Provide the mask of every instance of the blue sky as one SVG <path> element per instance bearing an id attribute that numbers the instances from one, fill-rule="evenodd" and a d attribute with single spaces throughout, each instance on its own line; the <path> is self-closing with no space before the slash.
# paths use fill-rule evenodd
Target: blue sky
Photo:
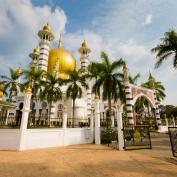
<path id="1" fill-rule="evenodd" d="M 167 96 L 164 103 L 177 105 L 177 96 L 176 92 L 177 88 L 177 82 L 176 78 L 177 72 L 172 67 L 172 61 L 170 60 L 164 63 L 161 68 L 154 70 L 155 56 L 150 53 L 150 49 L 156 45 L 165 32 L 172 28 L 177 30 L 177 10 L 177 0 L 90 0 L 8 0 L 0 0 L 0 61 L 1 65 L 0 70 L 1 73 L 8 73 L 8 68 L 9 66 L 17 68 L 20 63 L 23 67 L 27 66 L 30 61 L 29 54 L 38 44 L 39 40 L 37 36 L 37 33 L 48 21 L 52 28 L 55 35 L 55 40 L 52 44 L 52 47 L 56 47 L 59 34 L 62 31 L 64 47 L 68 50 L 72 52 L 79 64 L 79 55 L 77 51 L 80 46 L 83 39 L 87 40 L 92 51 L 91 56 L 91 60 L 98 61 L 100 60 L 100 51 L 105 50 L 109 55 L 111 59 L 116 59 L 121 57 L 127 61 L 130 69 L 130 73 L 133 74 L 140 72 L 142 76 L 140 83 L 147 79 L 149 71 L 151 72 L 156 76 L 157 80 L 162 81 L 166 89 Z"/>

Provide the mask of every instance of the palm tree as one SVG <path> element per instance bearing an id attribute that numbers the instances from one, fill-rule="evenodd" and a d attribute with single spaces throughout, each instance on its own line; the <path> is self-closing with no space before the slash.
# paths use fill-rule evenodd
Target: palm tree
<path id="1" fill-rule="evenodd" d="M 154 48 L 151 51 L 154 53 L 156 53 L 157 62 L 156 62 L 155 66 L 157 69 L 160 65 L 161 67 L 162 62 L 168 58 L 168 57 L 173 56 L 173 67 L 176 68 L 177 66 L 177 33 L 173 30 L 171 30 L 165 33 L 163 38 L 161 38 L 161 42 Z"/>
<path id="2" fill-rule="evenodd" d="M 71 98 L 73 102 L 73 110 L 72 123 L 72 127 L 74 127 L 75 115 L 75 102 L 76 98 L 81 98 L 83 91 L 82 93 L 83 88 L 88 89 L 87 80 L 86 82 L 87 76 L 88 75 L 83 75 L 81 71 L 82 70 L 74 70 L 72 71 L 68 71 L 69 77 L 69 79 L 65 80 L 65 84 L 69 84 L 67 85 L 66 96 L 67 98 Z"/>
<path id="3" fill-rule="evenodd" d="M 4 75 L 0 75 L 1 80 L 2 78 L 1 84 L 5 85 L 4 86 L 4 93 L 8 92 L 6 91 L 9 90 L 9 101 L 12 101 L 12 97 L 17 95 L 18 93 L 19 88 L 20 90 L 21 85 L 18 81 L 19 77 L 23 74 L 21 73 L 19 73 L 18 70 L 14 70 L 11 68 L 9 68 L 10 74 L 10 76 L 9 77 Z"/>
<path id="4" fill-rule="evenodd" d="M 134 77 L 130 75 L 129 76 L 129 82 L 132 84 L 137 85 L 137 82 L 140 78 L 140 73 L 137 73 Z"/>
<path id="5" fill-rule="evenodd" d="M 99 95 L 100 95 L 100 92 L 101 87 L 103 91 L 102 94 L 103 100 L 108 100 L 109 114 L 110 117 L 111 115 L 111 102 L 113 98 L 115 102 L 118 98 L 123 99 L 122 95 L 123 96 L 124 95 L 123 88 L 123 73 L 120 72 L 119 69 L 124 66 L 125 62 L 121 59 L 117 60 L 118 61 L 111 62 L 108 56 L 105 52 L 101 52 L 102 63 L 96 63 L 94 64 L 98 74 L 96 77 L 96 80 L 93 86 L 92 92 L 93 91 L 95 94 L 97 90 Z"/>
<path id="6" fill-rule="evenodd" d="M 141 85 L 143 86 L 143 87 L 151 89 L 155 89 L 157 98 L 157 101 L 161 102 L 160 101 L 164 100 L 165 96 L 166 96 L 164 92 L 165 92 L 165 89 L 161 82 L 156 81 L 156 80 L 151 74 L 150 72 L 149 76 L 149 80 Z"/>
<path id="7" fill-rule="evenodd" d="M 32 90 L 32 100 L 34 99 L 37 99 L 39 92 L 41 88 L 41 81 L 44 77 L 47 74 L 43 71 L 45 70 L 39 70 L 34 67 L 31 66 L 29 69 L 30 70 L 24 70 L 25 79 L 27 80 L 22 86 L 24 90 L 29 84 L 31 86 Z M 34 101 L 32 101 L 30 101 L 32 102 Z"/>
<path id="8" fill-rule="evenodd" d="M 50 122 L 51 108 L 53 103 L 57 102 L 57 101 L 62 99 L 62 92 L 60 88 L 60 87 L 62 83 L 61 79 L 59 79 L 55 73 L 47 73 L 46 78 L 46 79 L 41 81 L 41 84 L 43 88 L 39 94 L 40 101 L 41 100 L 47 100 L 47 101 L 49 105 L 49 117 L 48 122 L 49 120 L 49 124 L 50 126 Z"/>

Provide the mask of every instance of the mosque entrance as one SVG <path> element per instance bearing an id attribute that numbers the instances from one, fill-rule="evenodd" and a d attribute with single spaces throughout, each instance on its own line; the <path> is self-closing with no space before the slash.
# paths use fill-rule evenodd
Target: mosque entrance
<path id="1" fill-rule="evenodd" d="M 133 124 L 131 124 L 128 118 L 127 114 L 127 110 L 125 110 L 123 117 L 123 123 L 124 143 L 124 148 L 125 150 L 142 149 L 152 149 L 151 142 L 150 132 L 155 132 L 157 129 L 158 128 L 156 122 L 155 106 L 152 103 L 148 97 L 142 94 L 138 95 L 140 96 L 135 97 L 132 107 L 133 119 Z"/>
<path id="2" fill-rule="evenodd" d="M 143 125 L 144 126 L 149 126 L 150 131 L 154 131 L 157 130 L 156 120 L 155 113 L 155 108 L 151 104 L 146 97 L 142 96 L 138 98 L 135 103 L 133 107 L 134 121 L 134 125 L 137 126 Z"/>

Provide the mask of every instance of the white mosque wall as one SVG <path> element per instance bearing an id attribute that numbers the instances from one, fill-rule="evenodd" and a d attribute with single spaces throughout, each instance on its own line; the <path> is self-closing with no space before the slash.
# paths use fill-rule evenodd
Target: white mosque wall
<path id="1" fill-rule="evenodd" d="M 49 129 L 28 129 L 27 132 L 25 145 L 25 149 L 30 149 L 45 148 L 52 147 L 63 146 L 63 129 L 59 129 L 51 128 Z"/>
<path id="2" fill-rule="evenodd" d="M 66 146 L 70 145 L 83 144 L 92 143 L 93 141 L 91 134 L 91 129 L 89 128 L 75 128 L 59 129 L 55 129 L 52 128 L 48 129 L 28 129 L 27 131 L 27 135 L 25 145 L 25 149 L 36 149 L 40 148 L 57 147 Z"/>
<path id="3" fill-rule="evenodd" d="M 19 140 L 20 130 L 18 129 L 0 129 L 0 150 L 18 150 L 19 148 Z"/>
<path id="4" fill-rule="evenodd" d="M 71 145 L 82 144 L 93 143 L 93 130 L 89 128 L 65 128 L 67 129 L 59 128 L 48 128 L 44 129 L 27 129 L 25 135 L 24 150 L 31 149 L 45 148 L 54 147 L 68 146 Z M 19 150 L 20 138 L 20 130 L 18 129 L 1 129 L 0 132 L 0 150 Z"/>
<path id="5" fill-rule="evenodd" d="M 64 144 L 67 146 L 67 145 L 71 145 L 82 144 L 93 143 L 93 141 L 92 130 L 89 128 L 69 128 L 71 129 L 66 129 L 65 136 L 66 137 L 65 140 Z"/>

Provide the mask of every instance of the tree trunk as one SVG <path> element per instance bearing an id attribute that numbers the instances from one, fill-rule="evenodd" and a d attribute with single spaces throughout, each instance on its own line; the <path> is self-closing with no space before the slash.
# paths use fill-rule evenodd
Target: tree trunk
<path id="1" fill-rule="evenodd" d="M 50 126 L 50 122 L 51 110 L 52 103 L 49 103 L 49 110 L 48 123 L 49 128 Z"/>
<path id="2" fill-rule="evenodd" d="M 109 94 L 108 99 L 108 111 L 109 109 L 108 114 L 107 123 L 107 127 L 108 129 L 111 119 L 111 94 Z"/>
<path id="3" fill-rule="evenodd" d="M 75 99 L 73 99 L 73 113 L 72 124 L 72 128 L 74 128 L 74 127 L 75 123 L 74 125 L 75 121 Z"/>

